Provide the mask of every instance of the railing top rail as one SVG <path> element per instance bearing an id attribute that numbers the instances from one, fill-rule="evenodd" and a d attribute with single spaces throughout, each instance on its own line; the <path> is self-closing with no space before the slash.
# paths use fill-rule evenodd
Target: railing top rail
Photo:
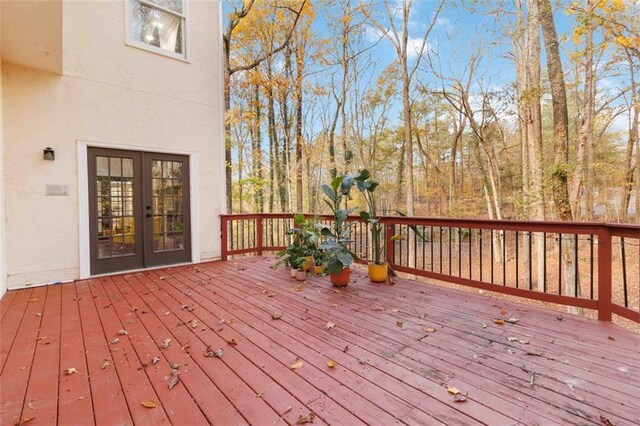
<path id="1" fill-rule="evenodd" d="M 548 221 L 507 220 L 485 219 L 474 219 L 440 218 L 393 216 L 380 216 L 380 223 L 438 226 L 476 228 L 484 228 L 500 230 L 524 230 L 536 232 L 558 232 L 584 234 L 596 234 L 605 229 L 611 231 L 613 235 L 625 237 L 640 238 L 640 225 L 603 222 L 570 222 Z M 286 219 L 294 217 L 292 213 L 253 213 L 249 214 L 224 214 L 219 216 L 226 218 L 245 219 L 272 218 L 281 218 Z M 333 215 L 305 213 L 304 216 L 330 220 L 333 219 Z M 360 220 L 359 216 L 351 215 L 349 220 Z"/>

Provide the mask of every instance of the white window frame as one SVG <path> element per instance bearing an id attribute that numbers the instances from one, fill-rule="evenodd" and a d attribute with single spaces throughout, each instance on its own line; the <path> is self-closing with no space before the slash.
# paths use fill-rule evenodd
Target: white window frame
<path id="1" fill-rule="evenodd" d="M 126 0 L 124 2 L 125 14 L 126 45 L 186 62 L 190 62 L 190 31 L 189 4 L 189 0 L 182 0 L 183 10 L 182 14 L 161 6 L 147 0 Z M 183 53 L 180 54 L 136 40 L 131 37 L 131 32 L 130 28 L 131 22 L 131 2 L 136 1 L 148 7 L 165 12 L 183 19 Z"/>

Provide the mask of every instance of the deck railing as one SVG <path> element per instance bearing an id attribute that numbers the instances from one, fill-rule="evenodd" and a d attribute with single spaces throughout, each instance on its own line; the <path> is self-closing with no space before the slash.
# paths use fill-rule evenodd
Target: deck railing
<path id="1" fill-rule="evenodd" d="M 485 220 L 477 219 L 443 219 L 385 216 L 380 219 L 385 231 L 386 258 L 393 270 L 495 292 L 574 307 L 596 310 L 600 320 L 611 321 L 613 313 L 640 324 L 640 226 L 602 223 L 581 223 Z M 293 214 L 264 214 L 221 215 L 222 259 L 226 260 L 231 256 L 250 254 L 258 255 L 283 249 L 291 242 L 285 232 L 293 226 Z M 364 263 L 371 259 L 371 239 L 368 225 L 355 216 L 350 219 L 351 242 L 350 247 Z M 307 215 L 319 223 L 330 224 L 333 218 L 327 215 Z M 400 241 L 390 241 L 392 235 L 403 235 Z"/>

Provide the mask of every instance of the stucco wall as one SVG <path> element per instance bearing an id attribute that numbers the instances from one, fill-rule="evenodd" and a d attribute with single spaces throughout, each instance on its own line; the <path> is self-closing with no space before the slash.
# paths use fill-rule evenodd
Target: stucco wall
<path id="1" fill-rule="evenodd" d="M 3 111 L 3 96 L 2 63 L 0 60 L 0 298 L 4 295 L 7 289 L 6 255 L 5 244 L 6 227 L 5 226 L 5 188 L 4 165 L 4 134 Z M 2 7 L 0 4 L 0 16 L 2 12 Z M 2 40 L 0 37 L 0 48 L 2 45 Z"/>
<path id="2" fill-rule="evenodd" d="M 219 216 L 224 210 L 224 153 L 222 123 L 221 59 L 218 21 L 219 1 L 191 1 L 190 63 L 166 57 L 125 45 L 124 7 L 122 2 L 70 2 L 64 4 L 64 73 L 60 75 L 8 63 L 3 66 L 3 88 L 6 183 L 7 245 L 12 248 L 7 254 L 8 288 L 76 279 L 79 275 L 78 187 L 86 183 L 78 181 L 77 145 L 79 141 L 131 146 L 144 150 L 171 150 L 198 153 L 198 173 L 200 257 L 204 260 L 220 257 Z M 69 184 L 69 196 L 45 196 L 45 184 Z M 42 148 L 52 146 L 57 154 L 54 162 L 42 160 Z"/>

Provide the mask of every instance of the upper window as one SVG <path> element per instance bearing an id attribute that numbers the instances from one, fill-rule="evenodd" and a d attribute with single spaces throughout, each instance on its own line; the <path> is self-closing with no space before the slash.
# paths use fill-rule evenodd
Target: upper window
<path id="1" fill-rule="evenodd" d="M 185 32 L 186 21 L 184 0 L 128 0 L 128 42 L 137 46 L 168 55 L 185 59 L 185 46 Z"/>

